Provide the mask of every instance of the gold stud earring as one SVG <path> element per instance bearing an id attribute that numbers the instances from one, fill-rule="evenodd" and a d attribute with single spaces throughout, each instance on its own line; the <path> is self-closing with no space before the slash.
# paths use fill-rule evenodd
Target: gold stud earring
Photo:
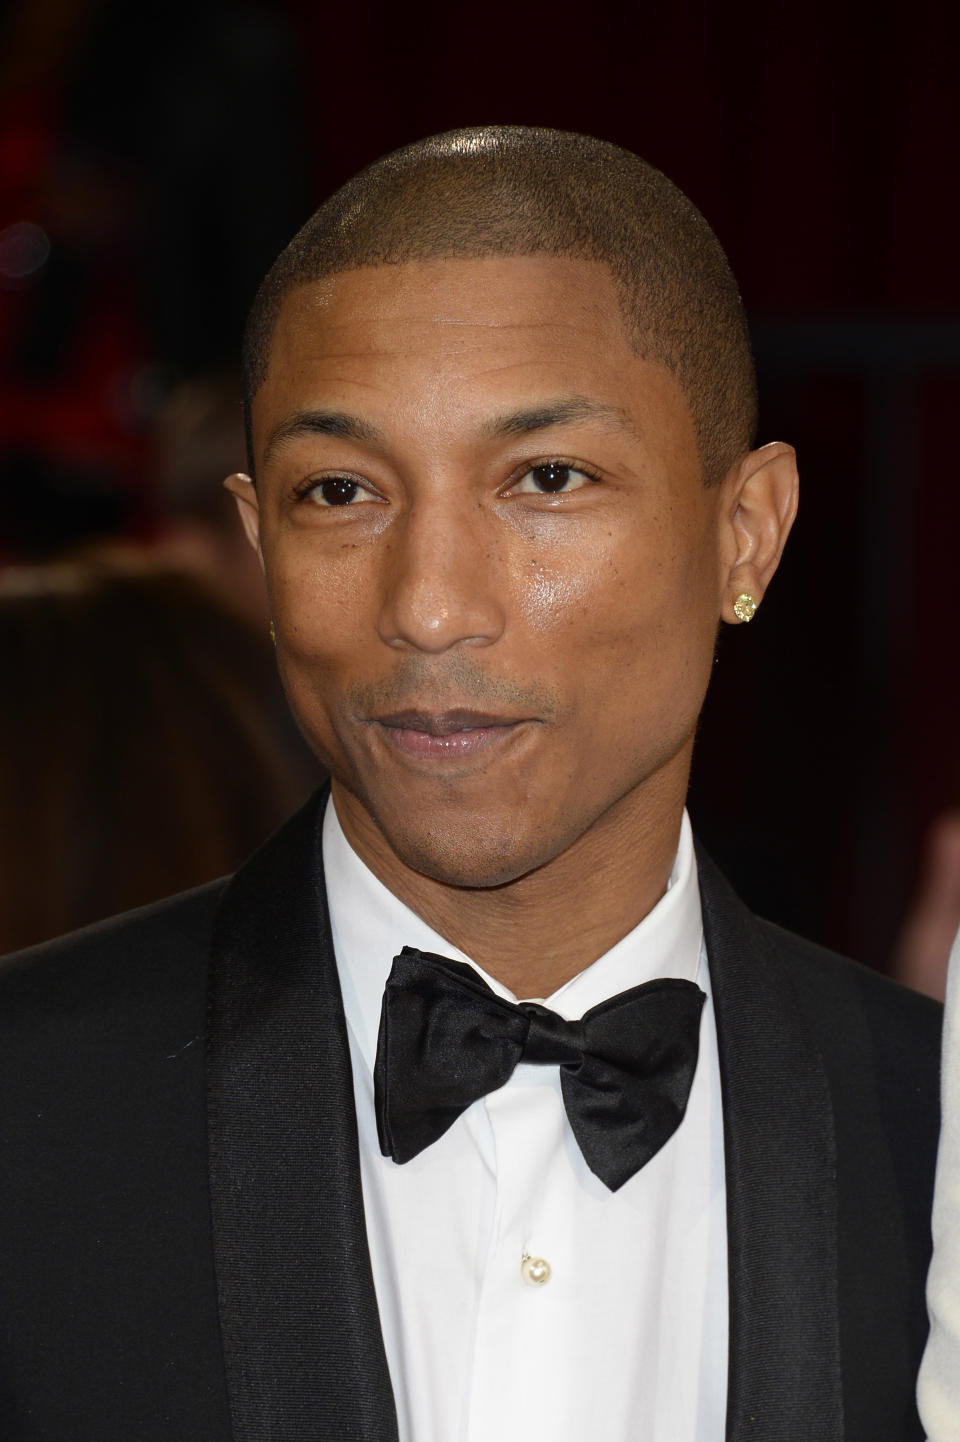
<path id="1" fill-rule="evenodd" d="M 749 593 L 741 593 L 736 599 L 733 606 L 734 613 L 740 622 L 749 623 L 753 618 L 757 609 L 757 602 Z"/>
<path id="2" fill-rule="evenodd" d="M 269 625 L 269 632 L 270 638 L 274 646 L 276 646 L 276 636 L 275 627 L 272 620 Z"/>

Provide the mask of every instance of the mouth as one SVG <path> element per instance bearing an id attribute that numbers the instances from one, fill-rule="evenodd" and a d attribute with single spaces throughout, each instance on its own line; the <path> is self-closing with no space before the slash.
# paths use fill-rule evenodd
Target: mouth
<path id="1" fill-rule="evenodd" d="M 534 718 L 512 717 L 465 709 L 453 709 L 441 712 L 432 712 L 410 709 L 370 719 L 391 747 L 413 758 L 438 759 L 467 757 L 503 744 L 510 740 Z"/>

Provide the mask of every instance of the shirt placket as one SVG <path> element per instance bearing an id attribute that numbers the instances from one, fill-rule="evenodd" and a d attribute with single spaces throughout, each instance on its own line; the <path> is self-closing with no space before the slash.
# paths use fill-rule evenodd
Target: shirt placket
<path id="1" fill-rule="evenodd" d="M 564 1369 L 563 1302 L 574 1286 L 568 1224 L 555 1180 L 566 1142 L 566 1124 L 556 1068 L 520 1066 L 506 1086 L 486 1098 L 484 1106 L 491 1133 L 495 1163 L 496 1201 L 489 1245 L 481 1276 L 470 1393 L 464 1435 L 466 1442 L 503 1442 L 549 1435 L 561 1417 Z"/>

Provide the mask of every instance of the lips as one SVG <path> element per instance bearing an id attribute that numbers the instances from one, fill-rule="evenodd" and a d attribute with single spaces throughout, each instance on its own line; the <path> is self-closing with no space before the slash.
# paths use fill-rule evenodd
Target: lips
<path id="1" fill-rule="evenodd" d="M 436 736 L 444 736 L 460 731 L 517 725 L 518 719 L 467 709 L 454 709 L 439 713 L 411 709 L 376 718 L 381 725 L 401 729 L 424 732 Z"/>
<path id="2" fill-rule="evenodd" d="M 517 718 L 459 708 L 440 712 L 429 712 L 413 709 L 400 711 L 372 719 L 391 746 L 409 756 L 417 758 L 434 759 L 466 757 L 505 743 L 523 726 L 528 718 Z"/>

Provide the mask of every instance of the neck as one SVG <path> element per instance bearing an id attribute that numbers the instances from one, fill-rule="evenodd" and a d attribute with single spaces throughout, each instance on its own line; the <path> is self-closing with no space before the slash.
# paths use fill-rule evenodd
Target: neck
<path id="1" fill-rule="evenodd" d="M 453 887 L 414 870 L 401 861 L 360 803 L 334 781 L 333 794 L 339 820 L 352 847 L 383 884 L 435 930 L 521 999 L 546 997 L 603 955 L 646 916 L 665 892 L 677 852 L 689 763 L 676 774 L 654 778 L 653 795 L 630 793 L 601 816 L 567 849 L 539 868 L 505 885 L 483 888 Z"/>

